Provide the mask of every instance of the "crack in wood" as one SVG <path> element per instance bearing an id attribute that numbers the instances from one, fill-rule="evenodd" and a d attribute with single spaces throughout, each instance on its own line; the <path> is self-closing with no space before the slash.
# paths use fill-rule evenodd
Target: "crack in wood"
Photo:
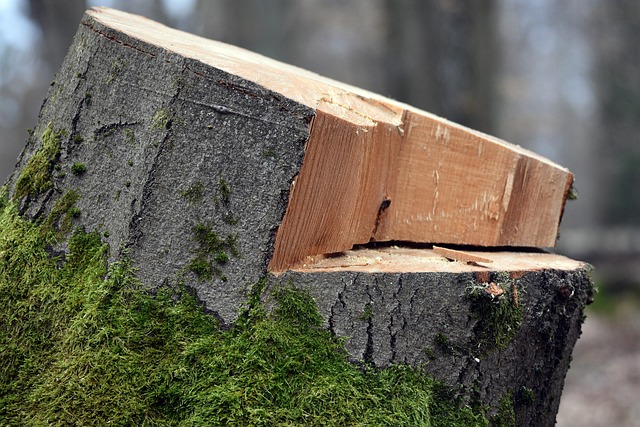
<path id="1" fill-rule="evenodd" d="M 375 237 L 376 234 L 381 221 L 381 218 L 384 212 L 391 204 L 391 200 L 385 197 L 383 201 L 382 201 L 378 210 L 374 224 L 374 226 L 373 230 L 371 234 L 370 242 L 374 242 L 376 240 Z"/>

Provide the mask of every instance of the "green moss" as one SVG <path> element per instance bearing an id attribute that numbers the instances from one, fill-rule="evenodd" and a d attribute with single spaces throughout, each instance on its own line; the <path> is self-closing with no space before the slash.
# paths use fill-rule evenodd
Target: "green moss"
<path id="1" fill-rule="evenodd" d="M 181 285 L 162 287 L 152 294 L 140 285 L 127 258 L 107 265 L 108 246 L 102 242 L 99 234 L 76 229 L 69 239 L 69 254 L 64 258 L 52 258 L 46 248 L 56 239 L 55 233 L 20 218 L 13 201 L 7 201 L 0 213 L 0 360 L 0 417 L 6 425 L 108 425 L 174 426 L 247 425 L 424 426 L 487 426 L 483 413 L 461 405 L 452 390 L 437 383 L 419 370 L 399 364 L 379 371 L 349 363 L 342 341 L 320 326 L 322 320 L 311 297 L 288 284 L 271 292 L 273 310 L 269 313 L 261 302 L 266 281 L 258 283 L 249 295 L 249 307 L 233 328 L 221 328 L 213 317 L 206 314 L 194 295 Z"/>
<path id="2" fill-rule="evenodd" d="M 530 388 L 526 387 L 522 387 L 518 394 L 518 402 L 523 404 L 525 405 L 529 405 L 533 404 L 536 400 L 536 395 L 535 391 Z"/>
<path id="3" fill-rule="evenodd" d="M 499 405 L 497 414 L 491 418 L 491 423 L 493 427 L 516 427 L 516 423 L 514 406 L 513 395 L 510 393 L 506 393 L 502 398 Z"/>
<path id="4" fill-rule="evenodd" d="M 567 195 L 567 199 L 570 200 L 577 200 L 578 198 L 578 193 L 573 184 L 572 182 L 572 184 Z"/>
<path id="5" fill-rule="evenodd" d="M 198 256 L 191 260 L 188 266 L 189 270 L 196 274 L 199 277 L 204 280 L 211 280 L 214 276 L 218 276 L 222 277 L 222 273 L 220 269 L 214 266 L 207 258 Z"/>
<path id="6" fill-rule="evenodd" d="M 62 217 L 63 226 L 61 227 L 66 233 L 71 231 L 71 226 L 65 223 L 80 216 L 80 210 L 74 205 L 80 197 L 80 194 L 74 190 L 68 190 L 54 205 L 54 207 L 49 217 Z"/>
<path id="7" fill-rule="evenodd" d="M 107 80 L 107 84 L 110 84 L 118 78 L 126 67 L 128 63 L 120 59 L 116 59 L 112 61 L 111 67 L 111 71 Z"/>
<path id="8" fill-rule="evenodd" d="M 443 333 L 440 332 L 435 335 L 434 340 L 437 345 L 441 347 L 446 347 L 447 349 L 450 345 L 450 340 L 448 336 Z"/>
<path id="9" fill-rule="evenodd" d="M 228 209 L 229 207 L 229 203 L 230 199 L 231 189 L 228 183 L 224 178 L 220 178 L 214 195 L 214 205 L 216 209 L 221 209 L 219 208 Z M 232 222 L 237 221 L 231 212 L 227 212 L 226 214 L 231 221 Z"/>
<path id="10" fill-rule="evenodd" d="M 70 208 L 68 212 L 70 218 L 79 218 L 81 214 L 81 210 L 78 208 L 74 206 L 75 207 Z"/>
<path id="11" fill-rule="evenodd" d="M 463 346 L 451 340 L 449 336 L 441 332 L 437 332 L 433 339 L 434 346 L 431 350 L 432 352 L 436 349 L 445 354 L 452 355 L 469 355 L 469 350 Z"/>
<path id="12" fill-rule="evenodd" d="M 236 216 L 229 212 L 226 212 L 222 214 L 222 219 L 226 224 L 234 226 L 238 224 L 239 220 Z"/>
<path id="13" fill-rule="evenodd" d="M 467 288 L 468 297 L 471 301 L 471 309 L 477 320 L 474 330 L 475 341 L 468 347 L 480 349 L 483 354 L 498 349 L 505 349 L 519 331 L 523 315 L 522 306 L 517 297 L 517 284 L 506 273 L 499 276 L 494 284 L 503 292 L 499 295 L 490 292 L 489 284 L 473 284 Z"/>
<path id="14" fill-rule="evenodd" d="M 56 237 L 60 239 L 65 237 L 71 231 L 73 220 L 80 216 L 80 210 L 75 205 L 80 196 L 78 192 L 74 190 L 69 190 L 60 198 L 54 203 L 54 206 L 51 212 L 43 223 L 42 227 L 43 233 L 56 233 Z"/>
<path id="15" fill-rule="evenodd" d="M 71 171 L 73 175 L 79 176 L 84 174 L 85 172 L 86 174 L 87 169 L 86 165 L 80 162 L 75 162 L 71 167 Z"/>
<path id="16" fill-rule="evenodd" d="M 224 241 L 226 246 L 231 254 L 231 255 L 235 257 L 239 257 L 241 255 L 240 254 L 237 248 L 237 234 L 228 234 Z"/>
<path id="17" fill-rule="evenodd" d="M 61 130 L 55 131 L 50 123 L 43 133 L 41 138 L 42 142 L 41 146 L 32 156 L 21 172 L 16 183 L 15 190 L 15 197 L 20 199 L 28 195 L 35 197 L 53 187 L 52 174 L 53 169 L 60 152 L 61 146 L 61 139 L 65 132 Z"/>
<path id="18" fill-rule="evenodd" d="M 231 191 L 228 183 L 222 178 L 220 178 L 218 184 L 218 189 L 222 203 L 224 204 L 228 204 L 229 200 L 229 196 Z"/>
<path id="19" fill-rule="evenodd" d="M 200 223 L 192 228 L 193 239 L 198 245 L 194 252 L 195 256 L 190 262 L 188 266 L 189 270 L 193 272 L 200 278 L 204 280 L 210 280 L 217 277 L 224 281 L 227 280 L 220 268 L 221 265 L 226 264 L 229 260 L 229 254 L 236 257 L 239 256 L 236 243 L 237 235 L 233 234 L 229 234 L 226 238 L 222 238 L 215 232 L 210 224 Z"/>
<path id="20" fill-rule="evenodd" d="M 0 187 L 0 209 L 3 209 L 8 205 L 9 201 L 9 193 L 7 185 Z"/>
<path id="21" fill-rule="evenodd" d="M 229 257 L 227 254 L 227 253 L 221 251 L 217 253 L 216 253 L 214 257 L 214 261 L 219 264 L 224 264 L 228 262 L 229 261 Z"/>
<path id="22" fill-rule="evenodd" d="M 193 205 L 201 202 L 204 196 L 204 187 L 203 182 L 196 182 L 190 187 L 180 192 L 180 196 L 188 202 L 188 204 Z"/>
<path id="23" fill-rule="evenodd" d="M 366 303 L 363 311 L 358 317 L 358 319 L 365 321 L 369 321 L 369 320 L 373 319 L 374 314 L 373 310 L 373 306 L 372 303 Z"/>
<path id="24" fill-rule="evenodd" d="M 274 159 L 277 157 L 277 153 L 275 149 L 271 148 L 267 149 L 264 149 L 262 152 L 262 157 L 263 157 L 267 159 Z"/>
<path id="25" fill-rule="evenodd" d="M 163 108 L 157 111 L 154 116 L 152 120 L 152 129 L 167 130 L 171 129 L 172 115 L 168 110 Z"/>
<path id="26" fill-rule="evenodd" d="M 124 131 L 126 141 L 128 144 L 135 145 L 136 143 L 135 132 L 130 128 L 126 128 Z"/>
<path id="27" fill-rule="evenodd" d="M 433 361 L 437 359 L 436 354 L 433 348 L 431 347 L 425 347 L 424 350 L 423 350 L 429 361 Z"/>

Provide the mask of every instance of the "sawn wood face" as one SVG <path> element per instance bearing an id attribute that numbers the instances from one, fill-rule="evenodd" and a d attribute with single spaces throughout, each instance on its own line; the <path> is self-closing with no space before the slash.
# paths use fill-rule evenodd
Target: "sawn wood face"
<path id="1" fill-rule="evenodd" d="M 269 267 L 275 271 L 284 270 L 303 261 L 307 256 L 346 251 L 355 245 L 376 241 L 398 241 L 493 246 L 554 247 L 565 199 L 573 178 L 569 171 L 517 148 L 440 119 L 414 111 L 402 110 L 393 116 L 403 118 L 400 123 L 373 121 L 369 124 L 353 123 L 332 111 L 325 111 L 325 102 L 318 107 L 303 165 L 292 187 L 288 208 L 277 236 L 274 256 Z"/>

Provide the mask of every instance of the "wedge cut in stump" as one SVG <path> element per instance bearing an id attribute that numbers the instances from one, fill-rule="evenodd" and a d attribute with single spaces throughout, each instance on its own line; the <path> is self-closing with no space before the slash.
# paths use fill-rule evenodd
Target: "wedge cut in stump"
<path id="1" fill-rule="evenodd" d="M 586 264 L 535 249 L 554 246 L 562 213 L 574 177 L 568 170 L 524 149 L 384 97 L 313 74 L 242 49 L 177 31 L 146 19 L 107 8 L 93 8 L 86 13 L 67 56 L 41 110 L 38 123 L 7 184 L 10 196 L 20 201 L 21 215 L 36 220 L 45 218 L 71 193 L 80 214 L 71 226 L 100 231 L 111 248 L 111 262 L 127 254 L 136 264 L 140 280 L 150 288 L 178 282 L 193 288 L 206 306 L 224 323 L 232 323 L 246 303 L 250 288 L 268 276 L 268 290 L 289 282 L 312 293 L 329 329 L 343 337 L 352 359 L 383 367 L 391 363 L 418 365 L 457 390 L 464 401 L 480 401 L 494 412 L 506 402 L 514 408 L 517 425 L 553 425 L 568 364 L 592 290 Z M 62 237 L 69 231 L 68 219 L 55 217 Z M 34 177 L 31 171 L 45 160 L 43 173 Z M 69 251 L 64 236 L 55 251 Z M 51 134 L 59 135 L 52 146 Z"/>

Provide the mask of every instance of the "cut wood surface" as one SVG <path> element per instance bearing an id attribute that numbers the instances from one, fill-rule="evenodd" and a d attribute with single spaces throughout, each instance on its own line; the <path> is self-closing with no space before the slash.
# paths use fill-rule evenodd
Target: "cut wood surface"
<path id="1" fill-rule="evenodd" d="M 436 249 L 413 248 L 393 246 L 382 248 L 358 248 L 337 254 L 308 257 L 303 264 L 292 269 L 302 272 L 352 271 L 377 273 L 428 272 L 468 273 L 473 272 L 515 272 L 538 271 L 546 269 L 552 269 L 566 271 L 573 271 L 586 268 L 585 263 L 573 260 L 560 255 L 543 252 L 485 251 L 453 251 L 459 253 L 454 255 L 448 252 L 444 255 Z M 452 257 L 464 258 L 464 254 L 469 258 L 456 260 L 461 262 L 451 262 Z"/>
<path id="2" fill-rule="evenodd" d="M 145 42 L 210 65 L 258 84 L 315 110 L 302 166 L 293 181 L 285 214 L 276 236 L 274 252 L 268 268 L 272 271 L 283 271 L 299 264 L 308 256 L 339 252 L 373 241 L 400 241 L 488 246 L 554 247 L 564 205 L 573 177 L 569 171 L 542 157 L 516 146 L 379 95 L 325 78 L 242 49 L 174 30 L 144 18 L 105 8 L 97 8 L 87 12 L 95 21 Z"/>

